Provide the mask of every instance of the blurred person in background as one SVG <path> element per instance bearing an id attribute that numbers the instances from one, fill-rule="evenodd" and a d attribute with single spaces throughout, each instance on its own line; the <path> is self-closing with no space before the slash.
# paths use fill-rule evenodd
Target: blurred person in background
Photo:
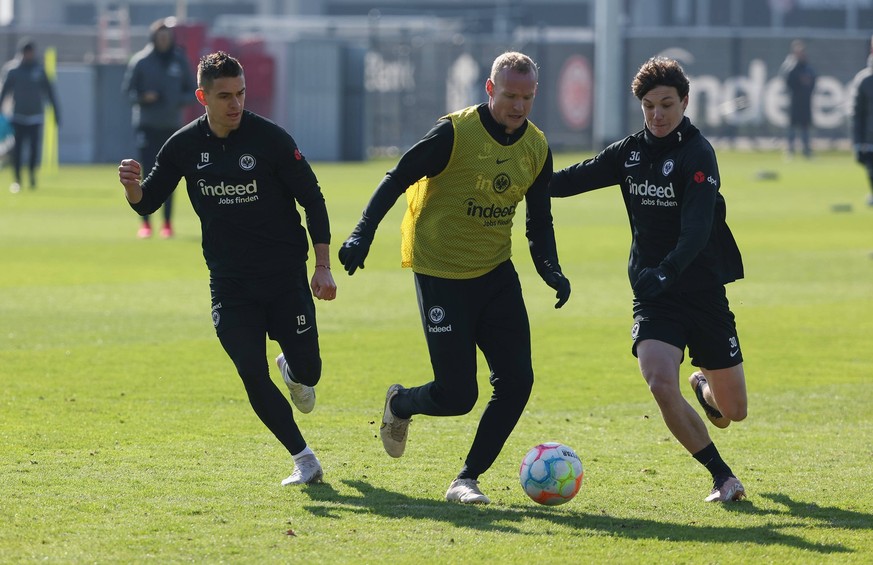
<path id="1" fill-rule="evenodd" d="M 747 401 L 743 359 L 734 319 L 724 285 L 744 277 L 741 255 L 726 221 L 726 203 L 720 192 L 720 177 L 715 152 L 708 141 L 686 116 L 690 83 L 677 61 L 659 56 L 643 64 L 632 81 L 632 92 L 641 104 L 645 129 L 608 146 L 595 157 L 555 172 L 550 185 L 552 197 L 567 197 L 610 186 L 619 186 L 633 235 L 627 271 L 633 292 L 632 352 L 638 359 L 639 368 L 659 408 L 665 424 L 681 445 L 711 473 L 713 484 L 706 502 L 725 502 L 745 498 L 745 489 L 717 450 L 701 417 L 684 398 L 679 387 L 680 369 L 687 346 L 691 364 L 698 368 L 689 377 L 690 386 L 710 422 L 720 429 L 746 417 Z"/>
<path id="2" fill-rule="evenodd" d="M 867 65 L 855 77 L 853 84 L 855 88 L 852 110 L 852 137 L 854 154 L 857 162 L 865 168 L 870 188 L 873 192 L 873 37 L 870 39 L 870 54 L 867 59 Z M 873 206 L 873 193 L 867 199 L 867 205 Z"/>
<path id="3" fill-rule="evenodd" d="M 326 204 L 316 177 L 291 135 L 274 123 L 244 109 L 246 87 L 243 69 L 238 60 L 221 51 L 202 57 L 198 66 L 196 97 L 206 113 L 178 130 L 164 145 L 149 173 L 134 159 L 122 159 L 118 176 L 131 207 L 142 215 L 156 211 L 184 177 L 190 201 L 201 222 L 203 254 L 209 271 L 213 322 L 218 339 L 235 366 L 255 413 L 290 453 L 296 468 L 281 484 L 294 485 L 322 482 L 323 468 L 297 426 L 289 402 L 272 381 L 266 359 L 266 337 L 279 343 L 282 352 L 275 360 L 295 406 L 303 413 L 311 412 L 315 404 L 315 386 L 321 377 L 322 365 L 313 297 L 328 301 L 336 297 L 336 286 L 330 271 L 330 228 Z M 315 256 L 313 273 L 307 285 L 308 230 Z M 297 203 L 305 210 L 305 229 Z"/>
<path id="4" fill-rule="evenodd" d="M 796 39 L 791 43 L 791 51 L 784 61 L 780 69 L 780 75 L 784 81 L 789 93 L 789 125 L 787 131 L 787 155 L 790 159 L 795 153 L 795 139 L 799 136 L 804 157 L 808 158 L 812 156 L 810 133 L 812 122 L 812 97 L 817 77 L 816 73 L 809 63 L 807 58 L 806 47 L 802 40 Z"/>
<path id="5" fill-rule="evenodd" d="M 409 205 L 402 223 L 402 267 L 412 268 L 423 327 L 433 372 L 432 382 L 409 388 L 394 383 L 387 391 L 380 434 L 386 453 L 395 458 L 403 455 L 412 415 L 455 416 L 470 413 L 477 400 L 477 347 L 482 351 L 490 369 L 491 394 L 462 468 L 445 493 L 445 500 L 471 504 L 488 504 L 491 500 L 480 490 L 478 478 L 494 463 L 525 408 L 533 386 L 530 326 L 518 275 L 511 259 L 511 230 L 517 207 L 523 199 L 526 205 L 526 234 L 533 263 L 543 280 L 556 291 L 557 309 L 569 299 L 570 285 L 558 262 L 548 189 L 553 157 L 545 135 L 528 120 L 537 90 L 538 68 L 528 55 L 510 51 L 496 58 L 484 86 L 489 101 L 443 116 L 422 139 L 407 151 L 377 187 L 354 230 L 339 251 L 339 259 L 350 276 L 363 267 L 378 225 L 403 193 Z"/>
<path id="6" fill-rule="evenodd" d="M 30 188 L 34 189 L 37 185 L 36 174 L 40 155 L 41 137 L 46 99 L 53 106 L 56 124 L 60 126 L 60 112 L 53 86 L 43 66 L 37 59 L 36 45 L 31 39 L 23 39 L 19 46 L 19 55 L 4 66 L 2 72 L 2 90 L 0 90 L 0 105 L 4 104 L 8 96 L 12 97 L 13 108 L 10 121 L 13 130 L 14 142 L 12 153 L 14 181 L 9 188 L 12 193 L 20 192 L 23 151 L 28 150 L 28 164 Z"/>
<path id="7" fill-rule="evenodd" d="M 150 43 L 131 58 L 123 80 L 122 91 L 128 94 L 132 107 L 132 125 L 135 130 L 139 159 L 144 171 L 150 171 L 154 164 L 157 153 L 166 141 L 182 124 L 184 107 L 190 103 L 190 94 L 196 88 L 194 76 L 183 49 L 176 45 L 174 27 L 177 21 L 173 17 L 156 20 L 150 27 Z M 163 204 L 163 223 L 160 233 L 163 238 L 173 237 L 172 218 L 172 193 Z M 144 216 L 137 236 L 144 239 L 152 236 L 152 228 L 149 216 Z"/>

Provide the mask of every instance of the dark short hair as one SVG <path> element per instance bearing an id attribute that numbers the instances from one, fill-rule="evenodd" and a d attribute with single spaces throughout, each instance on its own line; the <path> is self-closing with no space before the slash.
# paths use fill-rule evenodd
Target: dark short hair
<path id="1" fill-rule="evenodd" d="M 36 49 L 36 43 L 30 38 L 26 37 L 19 40 L 18 47 L 19 52 L 32 51 Z"/>
<path id="2" fill-rule="evenodd" d="M 681 66 L 676 60 L 665 57 L 652 57 L 642 65 L 632 81 L 631 88 L 634 95 L 641 100 L 649 91 L 658 86 L 675 87 L 681 100 L 688 95 L 690 87 L 688 78 Z"/>
<path id="3" fill-rule="evenodd" d="M 219 51 L 202 56 L 200 59 L 197 68 L 197 81 L 199 87 L 205 89 L 210 86 L 214 80 L 219 78 L 238 77 L 244 74 L 242 66 L 238 60 L 223 51 Z"/>
<path id="4" fill-rule="evenodd" d="M 162 30 L 172 30 L 177 24 L 177 18 L 170 16 L 172 17 L 161 18 L 151 23 L 149 27 L 149 35 L 150 41 L 154 42 L 157 33 Z"/>

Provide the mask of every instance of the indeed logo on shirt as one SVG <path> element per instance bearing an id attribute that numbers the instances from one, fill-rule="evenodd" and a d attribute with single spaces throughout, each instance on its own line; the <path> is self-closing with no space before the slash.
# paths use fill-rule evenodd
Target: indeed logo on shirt
<path id="1" fill-rule="evenodd" d="M 503 207 L 493 203 L 486 205 L 481 205 L 473 198 L 468 198 L 465 202 L 467 207 L 466 214 L 471 217 L 488 218 L 493 218 L 508 217 L 514 215 L 516 205 L 511 205 Z"/>
<path id="2" fill-rule="evenodd" d="M 675 199 L 675 191 L 671 181 L 667 186 L 660 186 L 649 183 L 647 179 L 640 183 L 634 183 L 632 177 L 628 176 L 626 181 L 630 195 L 639 196 L 643 197 L 640 204 L 647 205 L 655 205 L 665 207 L 671 207 L 678 206 L 678 202 Z"/>
<path id="3" fill-rule="evenodd" d="M 631 195 L 656 197 L 663 198 L 675 198 L 675 193 L 672 182 L 665 187 L 649 184 L 647 180 L 645 180 L 641 183 L 636 183 L 632 182 L 632 177 L 628 177 L 626 182 L 628 183 L 629 191 Z"/>
<path id="4" fill-rule="evenodd" d="M 219 204 L 238 204 L 250 202 L 258 200 L 258 191 L 256 179 L 247 184 L 228 184 L 221 182 L 215 185 L 206 184 L 205 180 L 202 179 L 197 182 L 202 195 L 207 196 L 220 197 Z"/>

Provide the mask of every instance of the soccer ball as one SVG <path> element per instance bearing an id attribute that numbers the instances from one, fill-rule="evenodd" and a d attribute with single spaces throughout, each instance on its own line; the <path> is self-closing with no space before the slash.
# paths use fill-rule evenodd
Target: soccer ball
<path id="1" fill-rule="evenodd" d="M 580 459 L 574 451 L 566 445 L 556 442 L 547 442 L 536 446 L 529 450 L 522 461 L 519 472 L 520 483 L 525 493 L 535 502 L 545 505 L 559 505 L 567 502 L 574 498 L 580 489 L 584 474 L 583 467 Z"/>

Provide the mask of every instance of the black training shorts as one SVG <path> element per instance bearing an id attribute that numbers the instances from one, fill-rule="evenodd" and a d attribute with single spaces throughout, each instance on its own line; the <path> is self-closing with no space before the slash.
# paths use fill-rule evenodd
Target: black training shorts
<path id="1" fill-rule="evenodd" d="M 506 382 L 532 382 L 530 325 L 518 276 L 512 262 L 507 260 L 485 275 L 470 279 L 447 279 L 415 273 L 415 279 L 421 318 L 436 381 L 459 391 L 463 383 L 475 382 L 477 369 L 476 346 L 482 351 L 492 372 L 492 378 L 499 378 Z"/>
<path id="2" fill-rule="evenodd" d="M 687 346 L 692 365 L 711 370 L 733 367 L 743 361 L 733 313 L 730 310 L 725 288 L 721 286 L 710 290 L 681 293 L 665 293 L 653 299 L 643 300 L 635 299 L 633 305 L 634 322 L 631 333 L 633 341 L 632 352 L 636 357 L 639 342 L 649 339 L 655 339 L 673 345 L 684 351 Z"/>
<path id="3" fill-rule="evenodd" d="M 213 322 L 217 335 L 230 328 L 247 327 L 257 327 L 265 330 L 271 339 L 281 342 L 292 343 L 296 341 L 316 339 L 318 335 L 315 314 L 315 307 L 308 281 L 305 266 L 292 273 L 256 279 L 240 278 L 222 278 L 210 280 Z"/>

